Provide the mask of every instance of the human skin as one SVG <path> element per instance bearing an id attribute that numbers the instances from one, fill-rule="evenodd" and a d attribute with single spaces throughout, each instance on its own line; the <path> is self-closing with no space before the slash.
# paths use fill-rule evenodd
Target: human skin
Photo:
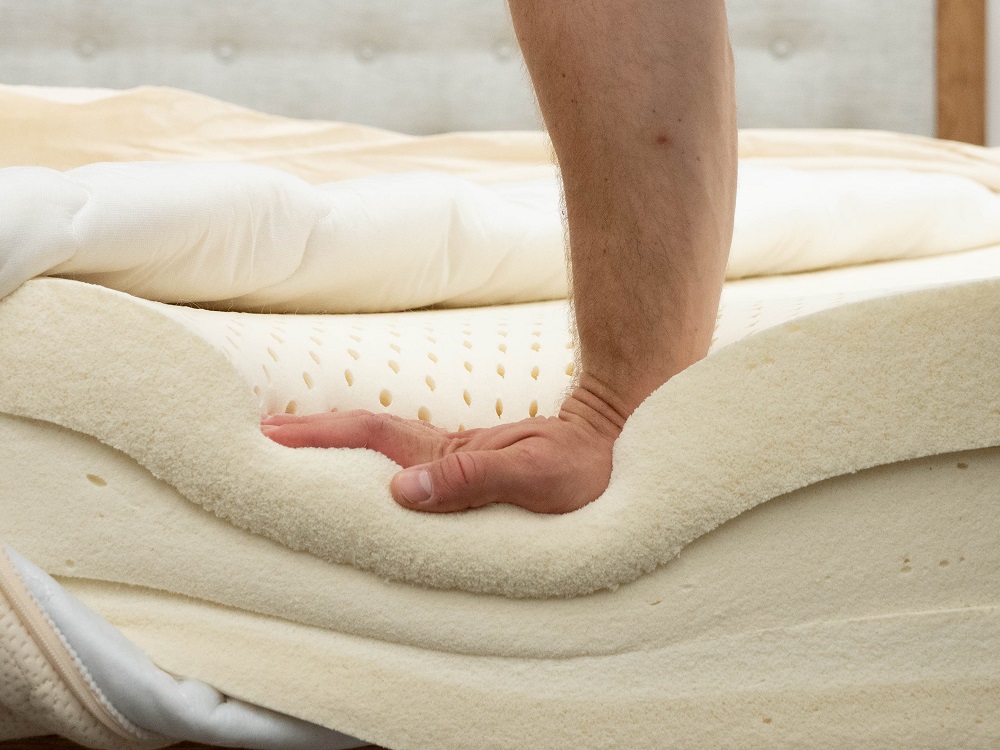
<path id="1" fill-rule="evenodd" d="M 261 420 L 267 437 L 289 447 L 369 448 L 383 453 L 405 468 L 391 480 L 391 495 L 404 507 L 427 512 L 448 512 L 508 502 L 538 513 L 565 513 L 586 505 L 604 493 L 611 475 L 612 447 L 629 415 L 657 387 L 707 354 L 715 324 L 733 230 L 737 142 L 732 55 L 723 0 L 509 0 L 513 22 L 561 170 L 569 231 L 572 299 L 580 364 L 574 384 L 555 417 L 537 417 L 495 427 L 449 432 L 426 423 L 362 410 L 305 416 L 275 415 Z"/>

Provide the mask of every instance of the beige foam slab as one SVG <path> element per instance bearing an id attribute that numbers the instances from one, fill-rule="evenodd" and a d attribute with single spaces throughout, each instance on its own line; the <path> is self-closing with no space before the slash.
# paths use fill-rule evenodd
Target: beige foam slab
<path id="1" fill-rule="evenodd" d="M 828 480 L 761 505 L 694 542 L 680 557 L 630 585 L 575 599 L 529 600 L 425 589 L 384 581 L 348 566 L 332 565 L 239 530 L 194 506 L 123 454 L 89 438 L 49 424 L 9 417 L 0 422 L 0 447 L 15 469 L 0 478 L 5 535 L 147 651 L 165 669 L 209 682 L 227 693 L 395 748 L 572 747 L 629 743 L 629 747 L 660 748 L 666 731 L 676 747 L 828 747 L 833 739 L 856 746 L 935 747 L 961 736 L 965 748 L 990 748 L 1000 731 L 989 707 L 997 700 L 1000 644 L 996 488 L 1000 483 L 1000 448 L 925 458 Z M 101 584 L 100 579 L 139 585 Z"/>
<path id="2" fill-rule="evenodd" d="M 838 619 L 995 604 L 1000 556 L 995 512 L 1000 475 L 1000 448 L 919 459 L 832 479 L 762 504 L 690 544 L 681 556 L 631 584 L 582 597 L 535 600 L 424 588 L 390 581 L 346 565 L 334 565 L 242 530 L 195 506 L 122 453 L 85 436 L 47 423 L 0 417 L 0 449 L 9 460 L 0 481 L 0 512 L 5 540 L 54 575 L 122 583 L 163 590 L 308 625 L 409 647 L 469 655 L 549 659 L 605 655 L 668 647 L 691 640 Z"/>
<path id="3" fill-rule="evenodd" d="M 167 669 L 196 675 L 235 695 L 270 705 L 398 750 L 422 748 L 623 747 L 731 748 L 935 747 L 993 748 L 1000 734 L 995 706 L 1000 693 L 1000 621 L 997 607 L 903 614 L 896 617 L 815 623 L 792 629 L 759 631 L 732 638 L 698 640 L 672 648 L 605 657 L 558 660 L 505 659 L 449 655 L 350 637 L 147 591 L 71 581 L 69 588 L 104 614 Z"/>

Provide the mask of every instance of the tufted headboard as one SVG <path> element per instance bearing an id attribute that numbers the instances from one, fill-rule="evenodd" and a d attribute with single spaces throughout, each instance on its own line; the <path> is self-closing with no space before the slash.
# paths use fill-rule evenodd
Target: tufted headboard
<path id="1" fill-rule="evenodd" d="M 541 123 L 503 0 L 79 0 L 0 0 L 0 82 L 121 88 L 144 84 L 171 85 L 205 93 L 272 113 L 359 122 L 416 134 L 458 130 L 535 128 Z M 984 0 L 728 0 L 737 67 L 740 124 L 745 127 L 863 127 L 934 135 L 938 121 L 936 32 L 956 17 L 968 27 L 966 11 Z M 968 47 L 964 37 L 951 55 L 960 68 L 955 81 L 966 78 Z M 936 15 L 950 4 L 942 27 Z"/>

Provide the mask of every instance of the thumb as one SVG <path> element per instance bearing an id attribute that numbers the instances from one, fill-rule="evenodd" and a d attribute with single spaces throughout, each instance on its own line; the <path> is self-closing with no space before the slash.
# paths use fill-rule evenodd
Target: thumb
<path id="1" fill-rule="evenodd" d="M 515 502 L 523 480 L 516 453 L 509 450 L 486 450 L 480 451 L 454 452 L 437 461 L 412 467 L 398 473 L 391 483 L 392 496 L 399 504 L 412 509 L 433 512 L 449 512 L 484 506 L 496 502 Z"/>

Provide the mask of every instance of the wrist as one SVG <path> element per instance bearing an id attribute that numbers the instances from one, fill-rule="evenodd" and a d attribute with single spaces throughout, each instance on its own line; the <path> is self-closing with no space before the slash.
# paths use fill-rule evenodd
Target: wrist
<path id="1" fill-rule="evenodd" d="M 564 400 L 560 408 L 559 417 L 563 419 L 583 419 L 601 433 L 616 439 L 634 408 L 627 399 L 622 397 L 606 384 L 587 373 L 581 373 L 570 393 Z"/>

